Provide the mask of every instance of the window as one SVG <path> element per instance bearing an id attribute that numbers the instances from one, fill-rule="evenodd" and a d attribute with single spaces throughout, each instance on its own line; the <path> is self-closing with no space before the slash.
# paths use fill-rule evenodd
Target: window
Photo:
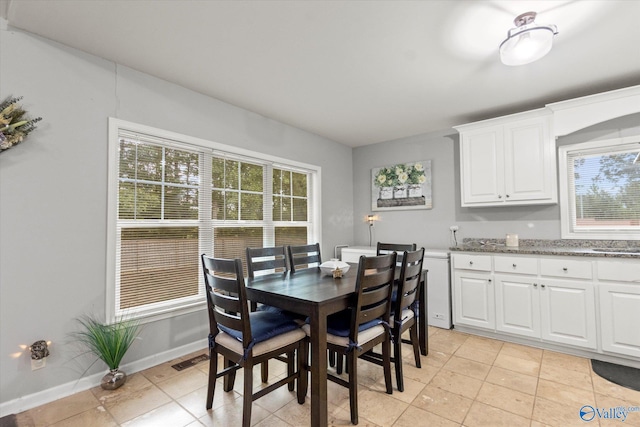
<path id="1" fill-rule="evenodd" d="M 640 136 L 570 145 L 560 147 L 560 191 L 562 203 L 561 209 L 563 238 L 580 238 L 633 240 L 640 239 Z"/>
<path id="2" fill-rule="evenodd" d="M 204 288 L 199 257 L 201 253 L 227 258 L 245 258 L 245 248 L 314 242 L 319 240 L 319 226 L 314 219 L 318 208 L 319 168 L 262 155 L 110 118 L 109 198 L 107 304 L 108 319 L 113 320 L 124 314 L 134 317 L 167 317 L 199 309 L 205 305 Z"/>

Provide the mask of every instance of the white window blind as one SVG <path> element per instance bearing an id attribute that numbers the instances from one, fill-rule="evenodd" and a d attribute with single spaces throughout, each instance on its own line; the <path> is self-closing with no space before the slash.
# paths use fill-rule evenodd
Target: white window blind
<path id="1" fill-rule="evenodd" d="M 640 142 L 626 143 L 619 140 L 609 140 L 596 143 L 562 147 L 566 160 L 565 168 L 568 191 L 566 199 L 568 218 L 565 219 L 568 224 L 570 232 L 587 235 L 596 235 L 599 239 L 624 234 L 626 239 L 635 235 L 640 236 Z"/>
<path id="2" fill-rule="evenodd" d="M 224 258 L 241 258 L 245 264 L 245 248 L 308 243 L 318 241 L 312 213 L 314 209 L 313 180 L 318 171 L 284 163 L 261 159 L 259 154 L 229 152 L 193 142 L 188 137 L 140 126 L 144 131 L 131 130 L 137 126 L 128 122 L 127 126 L 112 128 L 117 135 L 109 173 L 112 181 L 116 213 L 114 223 L 113 285 L 107 285 L 114 292 L 107 309 L 113 317 L 166 315 L 204 304 L 204 288 L 199 257 L 201 253 Z"/>

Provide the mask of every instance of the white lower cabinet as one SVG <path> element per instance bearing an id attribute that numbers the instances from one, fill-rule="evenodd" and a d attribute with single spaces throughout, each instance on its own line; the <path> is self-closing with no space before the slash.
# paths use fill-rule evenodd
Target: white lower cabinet
<path id="1" fill-rule="evenodd" d="M 640 358 L 640 262 L 634 262 L 625 260 L 619 261 L 602 260 L 597 262 L 599 286 L 600 326 L 602 349 L 606 352 L 616 353 Z"/>
<path id="2" fill-rule="evenodd" d="M 493 330 L 495 327 L 495 321 L 494 290 L 490 273 L 482 273 L 466 271 L 456 271 L 454 275 L 454 322 L 458 324 Z"/>
<path id="3" fill-rule="evenodd" d="M 593 282 L 551 280 L 542 278 L 540 286 L 540 303 L 542 327 L 541 336 L 543 340 L 591 349 L 597 349 L 596 326 L 596 315 Z"/>
<path id="4" fill-rule="evenodd" d="M 535 280 L 536 277 L 508 275 L 495 275 L 495 282 L 496 314 L 496 330 L 531 337 L 539 338 L 541 333 L 540 324 L 540 313 L 538 285 Z"/>
<path id="5" fill-rule="evenodd" d="M 582 350 L 640 361 L 640 259 L 611 260 L 602 258 L 591 259 L 578 257 L 516 255 L 493 255 L 465 253 L 453 253 L 452 257 L 453 281 L 453 304 L 455 325 L 465 326 L 532 339 L 538 342 L 568 346 Z"/>

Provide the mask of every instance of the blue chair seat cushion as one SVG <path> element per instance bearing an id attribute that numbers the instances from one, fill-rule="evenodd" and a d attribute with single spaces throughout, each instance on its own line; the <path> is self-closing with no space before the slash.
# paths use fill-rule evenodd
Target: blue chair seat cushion
<path id="1" fill-rule="evenodd" d="M 280 312 L 269 310 L 250 312 L 249 314 L 251 325 L 251 332 L 254 343 L 263 342 L 276 336 L 293 330 L 299 327 L 290 317 L 285 315 Z M 232 329 L 218 323 L 219 329 L 240 341 L 243 339 L 242 332 L 237 330 Z"/>
<path id="2" fill-rule="evenodd" d="M 333 335 L 343 337 L 349 337 L 352 312 L 349 308 L 340 312 L 332 314 L 327 317 L 327 332 Z M 359 326 L 358 331 L 361 332 L 365 330 L 378 325 L 382 323 L 382 319 L 374 319 Z"/>

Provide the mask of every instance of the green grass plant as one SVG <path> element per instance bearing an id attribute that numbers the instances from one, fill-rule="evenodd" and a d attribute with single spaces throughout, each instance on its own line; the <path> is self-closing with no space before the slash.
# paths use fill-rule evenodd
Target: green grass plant
<path id="1" fill-rule="evenodd" d="M 83 328 L 74 334 L 78 342 L 87 348 L 90 352 L 95 354 L 98 358 L 105 362 L 110 370 L 118 369 L 123 358 L 135 339 L 137 338 L 141 326 L 139 321 L 128 319 L 123 320 L 107 325 L 103 324 L 93 317 L 86 315 L 77 320 Z"/>

